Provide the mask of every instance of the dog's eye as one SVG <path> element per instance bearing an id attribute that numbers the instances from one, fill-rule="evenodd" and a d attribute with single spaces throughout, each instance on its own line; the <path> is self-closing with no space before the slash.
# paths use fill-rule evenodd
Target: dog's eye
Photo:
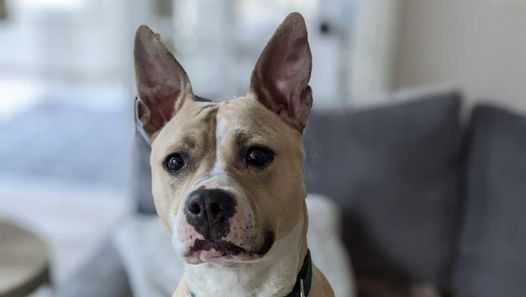
<path id="1" fill-rule="evenodd" d="M 180 153 L 173 153 L 169 155 L 168 155 L 164 161 L 164 166 L 167 171 L 172 174 L 176 173 L 185 167 L 186 163 L 184 156 Z"/>
<path id="2" fill-rule="evenodd" d="M 259 146 L 253 146 L 248 149 L 245 157 L 245 161 L 248 166 L 250 166 L 261 169 L 269 165 L 273 161 L 274 157 L 274 152 L 270 149 L 265 147 Z"/>

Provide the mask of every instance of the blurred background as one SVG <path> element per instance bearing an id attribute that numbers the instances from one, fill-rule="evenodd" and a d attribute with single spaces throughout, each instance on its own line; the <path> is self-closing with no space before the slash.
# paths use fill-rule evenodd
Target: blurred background
<path id="1" fill-rule="evenodd" d="M 462 104 L 450 120 L 468 126 L 471 110 L 481 105 L 495 106 L 520 118 L 518 126 L 523 127 L 526 108 L 526 2 L 522 0 L 449 0 L 433 1 L 409 0 L 110 0 L 0 0 L 0 214 L 42 237 L 49 246 L 53 281 L 59 285 L 76 273 L 111 235 L 113 228 L 137 211 L 135 197 L 148 194 L 148 185 L 142 185 L 135 172 L 143 170 L 145 154 L 134 134 L 132 103 L 135 93 L 132 52 L 134 32 L 139 24 L 147 24 L 159 33 L 188 72 L 196 94 L 212 98 L 222 98 L 246 93 L 251 70 L 259 53 L 279 22 L 291 11 L 299 11 L 306 17 L 313 56 L 312 86 L 315 100 L 314 110 L 320 115 L 337 110 L 349 110 L 351 114 L 372 108 L 385 108 L 414 98 L 444 96 L 461 97 Z M 368 146 L 357 146 L 369 152 L 382 145 L 383 132 L 374 131 L 383 123 L 392 128 L 394 120 L 409 119 L 407 123 L 398 127 L 405 131 L 421 122 L 428 110 L 409 113 L 387 112 L 380 117 L 360 115 L 376 121 L 363 125 L 370 130 Z M 516 180 L 508 183 L 518 187 L 524 180 L 525 167 L 523 140 L 526 136 L 520 129 L 510 142 L 520 142 L 517 155 L 509 162 L 519 167 Z M 339 187 L 328 169 L 323 187 L 310 186 L 312 190 L 337 197 L 330 189 Z M 455 286 L 446 281 L 416 273 L 418 282 L 429 283 L 450 290 Z M 385 276 L 393 271 L 358 263 L 354 270 Z M 459 230 L 450 236 L 458 238 L 475 223 L 465 223 L 470 214 L 458 214 Z M 471 158 L 460 153 L 474 148 L 469 146 L 451 150 L 459 154 L 445 160 L 444 164 Z M 338 138 L 355 124 L 352 120 L 345 128 L 324 130 L 327 137 Z M 469 196 L 468 181 L 455 181 L 463 195 Z M 407 164 L 417 163 L 436 154 L 427 152 Z M 458 134 L 446 134 L 448 138 L 477 133 L 462 129 Z M 526 238 L 525 228 L 514 221 L 513 226 Z M 384 212 L 378 211 L 363 223 L 373 221 Z M 510 176 L 500 166 L 495 175 Z M 318 177 L 307 175 L 308 183 L 313 184 Z M 322 148 L 312 155 L 323 159 Z M 421 180 L 403 180 L 409 184 L 419 184 Z M 524 186 L 515 191 L 507 192 L 526 193 Z M 380 257 L 401 256 L 387 252 Z M 437 136 L 423 131 L 426 139 Z M 466 175 L 463 171 L 455 173 L 455 178 Z M 470 167 L 460 162 L 455 168 Z M 510 149 L 498 150 L 509 156 Z M 481 217 L 487 218 L 487 205 Z M 374 233 L 378 224 L 368 228 Z M 462 209 L 471 202 L 461 202 Z M 351 158 L 368 158 L 364 154 Z M 509 213 L 498 213 L 499 218 Z"/>

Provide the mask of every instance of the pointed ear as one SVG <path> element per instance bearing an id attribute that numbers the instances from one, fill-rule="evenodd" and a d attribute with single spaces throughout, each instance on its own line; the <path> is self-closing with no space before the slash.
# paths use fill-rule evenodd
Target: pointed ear
<path id="1" fill-rule="evenodd" d="M 303 17 L 298 13 L 290 13 L 275 32 L 260 56 L 253 71 L 251 81 L 251 90 L 255 93 L 257 100 L 269 109 L 277 114 L 288 124 L 302 132 L 305 126 L 312 104 L 311 88 L 308 84 L 311 75 L 312 61 L 311 52 L 308 42 L 306 26 Z"/>
<path id="2" fill-rule="evenodd" d="M 136 33 L 134 53 L 135 63 L 135 68 L 138 96 L 136 99 L 136 117 L 142 126 L 144 132 L 149 139 L 167 123 L 181 107 L 187 98 L 192 98 L 192 92 L 191 85 L 186 73 L 182 67 L 160 40 L 160 36 L 146 26 L 142 25 L 138 29 Z"/>

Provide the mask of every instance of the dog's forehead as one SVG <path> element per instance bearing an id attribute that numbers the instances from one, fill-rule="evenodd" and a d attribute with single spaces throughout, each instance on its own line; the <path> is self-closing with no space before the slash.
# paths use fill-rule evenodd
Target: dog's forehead
<path id="1" fill-rule="evenodd" d="M 225 100 L 218 103 L 218 109 L 216 117 L 217 121 L 222 123 L 227 129 L 258 131 L 262 132 L 270 130 L 274 130 L 283 125 L 279 119 L 272 112 L 268 110 L 256 100 L 250 97 L 238 97 Z"/>
<path id="2" fill-rule="evenodd" d="M 175 146 L 189 139 L 194 139 L 198 141 L 204 137 L 214 137 L 221 136 L 226 139 L 229 136 L 245 135 L 249 138 L 258 139 L 264 138 L 277 141 L 284 138 L 289 138 L 295 132 L 275 114 L 267 109 L 254 98 L 249 96 L 243 97 L 236 97 L 216 102 L 200 101 L 193 101 L 188 104 L 171 120 L 167 124 L 161 131 L 155 142 L 155 147 L 164 147 L 160 151 L 170 150 Z M 216 135 L 218 133 L 223 135 Z"/>
<path id="3" fill-rule="evenodd" d="M 215 101 L 193 101 L 190 105 L 188 109 L 184 111 L 182 116 L 178 116 L 175 125 L 185 131 L 196 130 L 192 128 L 206 127 L 206 134 L 217 132 L 220 127 L 223 132 L 229 132 L 233 133 L 240 132 L 249 132 L 258 134 L 265 133 L 270 133 L 273 131 L 281 131 L 288 128 L 275 114 L 266 108 L 255 99 L 249 96 L 236 97 Z"/>

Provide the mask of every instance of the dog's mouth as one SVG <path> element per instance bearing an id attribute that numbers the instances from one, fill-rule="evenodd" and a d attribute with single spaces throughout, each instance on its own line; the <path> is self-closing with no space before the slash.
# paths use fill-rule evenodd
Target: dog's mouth
<path id="1" fill-rule="evenodd" d="M 271 232 L 265 232 L 264 241 L 261 247 L 255 251 L 248 250 L 233 243 L 223 240 L 196 239 L 193 245 L 184 255 L 187 262 L 191 264 L 198 264 L 206 262 L 212 262 L 228 264 L 229 263 L 235 263 L 252 262 L 264 257 L 274 244 L 274 234 Z"/>

